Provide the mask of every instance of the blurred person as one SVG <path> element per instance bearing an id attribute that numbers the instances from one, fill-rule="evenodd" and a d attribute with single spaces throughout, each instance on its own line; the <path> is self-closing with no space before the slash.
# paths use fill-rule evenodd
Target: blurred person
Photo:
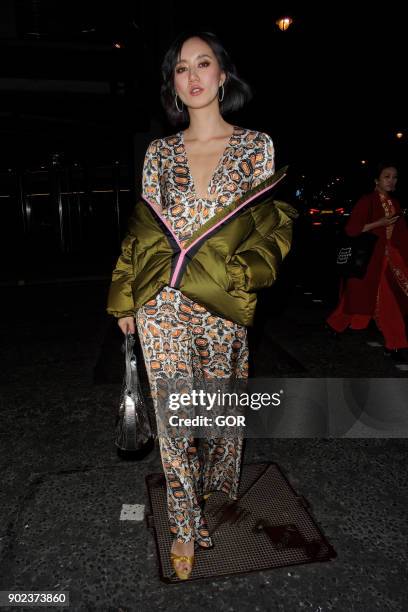
<path id="1" fill-rule="evenodd" d="M 364 232 L 373 232 L 378 238 L 365 275 L 362 279 L 350 278 L 343 282 L 339 304 L 327 320 L 330 329 L 337 333 L 343 332 L 348 328 L 355 330 L 366 329 L 371 319 L 375 321 L 384 338 L 385 349 L 384 353 L 397 361 L 406 362 L 408 343 L 406 326 L 404 317 L 408 311 L 408 232 L 405 220 L 402 215 L 399 201 L 394 197 L 398 176 L 397 169 L 393 163 L 383 162 L 378 165 L 374 176 L 375 188 L 372 192 L 361 197 L 353 209 L 345 229 L 348 236 L 356 236 Z"/>

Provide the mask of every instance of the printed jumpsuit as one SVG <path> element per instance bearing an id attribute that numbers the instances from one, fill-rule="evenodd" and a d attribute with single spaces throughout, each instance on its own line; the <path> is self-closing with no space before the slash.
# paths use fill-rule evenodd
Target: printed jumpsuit
<path id="1" fill-rule="evenodd" d="M 153 140 L 147 148 L 143 169 L 143 197 L 161 208 L 161 213 L 171 225 L 182 245 L 209 219 L 219 210 L 274 173 L 274 149 L 272 140 L 266 133 L 234 126 L 233 132 L 208 185 L 208 198 L 197 198 L 184 145 L 183 131 L 171 136 Z M 136 311 L 136 322 L 156 413 L 158 388 L 161 378 L 183 376 L 226 379 L 232 376 L 248 378 L 248 355 L 247 332 L 245 327 L 215 315 L 185 296 L 177 289 L 166 286 L 151 300 Z M 167 497 L 170 532 L 181 542 L 188 542 L 193 538 L 202 547 L 212 547 L 212 542 L 200 503 L 203 494 L 218 490 L 224 491 L 231 499 L 237 499 L 241 466 L 243 441 L 242 434 L 232 437 L 200 438 L 199 442 L 193 437 L 171 437 L 159 434 L 160 451 L 167 487 Z"/>

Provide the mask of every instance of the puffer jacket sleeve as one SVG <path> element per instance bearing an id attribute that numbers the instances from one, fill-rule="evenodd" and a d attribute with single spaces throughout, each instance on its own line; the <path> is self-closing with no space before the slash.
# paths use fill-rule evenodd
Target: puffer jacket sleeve
<path id="1" fill-rule="evenodd" d="M 129 220 L 128 231 L 121 245 L 121 254 L 118 259 L 114 270 L 108 296 L 107 312 L 112 315 L 118 318 L 135 315 L 135 309 L 132 290 L 132 283 L 134 279 L 134 273 L 132 259 L 132 254 L 137 228 L 136 211 L 134 211 Z M 160 139 L 156 139 L 151 142 L 146 151 L 144 159 L 142 177 L 142 192 L 144 197 L 154 203 L 156 206 L 161 207 L 161 198 L 159 180 L 159 151 Z"/>
<path id="2" fill-rule="evenodd" d="M 276 280 L 280 264 L 289 251 L 291 247 L 293 219 L 299 215 L 294 208 L 285 202 L 275 200 L 270 204 L 265 204 L 251 210 L 254 221 L 254 237 L 240 245 L 228 265 L 229 272 L 234 281 L 235 286 L 245 291 L 252 292 L 271 286 Z"/>
<path id="3" fill-rule="evenodd" d="M 280 263 L 289 251 L 292 238 L 292 221 L 298 214 L 289 204 L 279 201 L 252 208 L 255 236 L 241 244 L 227 265 L 228 271 L 235 287 L 251 292 L 268 287 L 276 280 Z M 274 174 L 275 170 L 275 151 L 272 139 L 267 133 L 260 132 L 255 157 L 255 167 L 251 187 L 254 188 Z"/>
<path id="4" fill-rule="evenodd" d="M 109 290 L 107 308 L 108 313 L 118 318 L 129 316 L 134 316 L 135 310 L 132 289 L 133 273 L 132 254 L 133 246 L 136 236 L 136 228 L 135 211 L 130 218 L 128 226 L 128 231 L 121 245 L 121 252 L 112 275 L 112 281 Z"/>

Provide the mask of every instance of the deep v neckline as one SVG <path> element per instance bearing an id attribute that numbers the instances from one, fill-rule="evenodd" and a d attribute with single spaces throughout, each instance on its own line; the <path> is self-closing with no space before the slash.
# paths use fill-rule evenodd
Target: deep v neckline
<path id="1" fill-rule="evenodd" d="M 185 163 L 191 182 L 192 187 L 191 191 L 195 199 L 209 199 L 209 192 L 212 186 L 214 179 L 218 172 L 220 167 L 223 162 L 225 157 L 231 146 L 231 142 L 237 131 L 237 128 L 234 124 L 233 130 L 223 151 L 218 161 L 212 174 L 209 182 L 207 186 L 206 197 L 199 197 L 196 191 L 196 183 L 192 173 L 187 153 L 185 146 L 184 137 L 184 131 L 180 131 L 180 136 Z"/>

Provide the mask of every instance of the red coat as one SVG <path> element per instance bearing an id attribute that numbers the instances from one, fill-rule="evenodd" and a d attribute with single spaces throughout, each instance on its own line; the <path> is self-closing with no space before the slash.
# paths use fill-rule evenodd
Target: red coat
<path id="1" fill-rule="evenodd" d="M 361 279 L 353 278 L 348 279 L 345 289 L 345 312 L 352 314 L 365 314 L 370 315 L 374 313 L 383 259 L 385 255 L 386 237 L 386 228 L 384 226 L 371 230 L 378 237 L 365 277 Z M 361 233 L 365 224 L 370 223 L 382 218 L 385 214 L 378 192 L 374 191 L 371 193 L 363 196 L 356 204 L 347 223 L 345 230 L 349 236 L 355 236 Z M 405 219 L 401 216 L 395 224 L 390 241 L 397 248 L 404 260 L 408 265 L 408 231 Z M 399 202 L 394 197 L 390 196 L 397 214 L 400 214 L 401 208 Z"/>

